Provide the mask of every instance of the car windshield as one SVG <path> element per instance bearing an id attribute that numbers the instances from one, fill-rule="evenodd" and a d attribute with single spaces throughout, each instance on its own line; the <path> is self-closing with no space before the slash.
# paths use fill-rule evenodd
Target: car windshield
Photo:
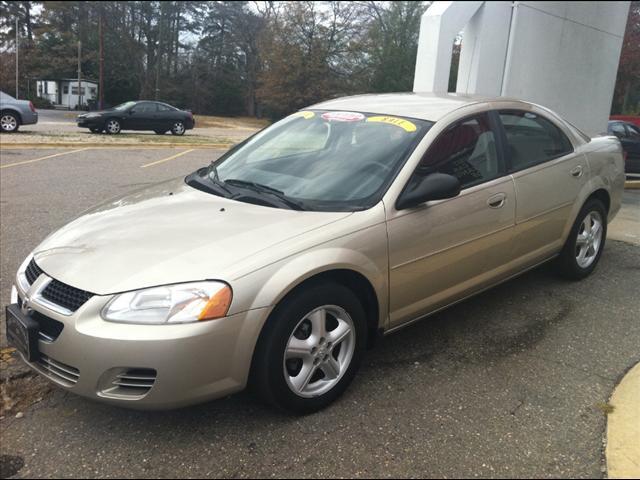
<path id="1" fill-rule="evenodd" d="M 215 193 L 247 201 L 233 189 L 243 188 L 268 198 L 276 195 L 305 210 L 350 211 L 369 208 L 379 201 L 398 171 L 424 134 L 433 124 L 427 121 L 384 115 L 354 112 L 307 110 L 291 115 L 253 136 L 227 153 L 208 168 L 200 170 L 188 178 L 188 182 L 198 175 L 196 189 L 207 182 L 222 188 L 211 189 Z"/>
<path id="2" fill-rule="evenodd" d="M 137 103 L 133 101 L 130 101 L 113 107 L 114 110 L 123 111 L 128 109 L 132 107 Z"/>

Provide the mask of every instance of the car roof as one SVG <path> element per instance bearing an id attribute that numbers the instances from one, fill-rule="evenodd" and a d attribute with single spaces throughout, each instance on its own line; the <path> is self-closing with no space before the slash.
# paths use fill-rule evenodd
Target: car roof
<path id="1" fill-rule="evenodd" d="M 389 93 L 385 94 L 369 94 L 344 97 L 330 100 L 315 104 L 307 108 L 327 110 L 351 110 L 361 112 L 395 115 L 432 121 L 436 121 L 455 110 L 469 104 L 496 101 L 514 101 L 526 104 L 526 102 L 502 97 L 490 97 L 478 95 L 423 93 Z"/>

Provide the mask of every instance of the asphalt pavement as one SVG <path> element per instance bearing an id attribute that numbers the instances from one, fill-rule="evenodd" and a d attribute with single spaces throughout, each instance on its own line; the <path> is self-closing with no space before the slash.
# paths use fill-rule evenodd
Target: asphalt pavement
<path id="1" fill-rule="evenodd" d="M 625 371 L 640 360 L 640 296 L 640 246 L 613 240 L 608 241 L 596 273 L 580 283 L 559 280 L 544 266 L 387 337 L 368 353 L 362 369 L 346 395 L 329 409 L 303 418 L 275 412 L 245 393 L 197 406 L 169 412 L 139 412 L 101 405 L 55 389 L 16 418 L 13 413 L 0 420 L 0 464 L 4 474 L 15 474 L 17 478 L 40 477 L 405 477 L 600 477 L 604 476 L 603 445 L 607 402 L 615 384 Z M 0 302 L 7 304 L 10 285 L 19 263 L 46 235 L 95 203 L 145 185 L 189 173 L 222 153 L 215 150 L 194 150 L 175 157 L 186 149 L 85 150 L 52 157 L 62 150 L 2 150 L 0 157 L 1 269 Z M 626 203 L 637 206 L 640 191 L 626 192 Z"/>

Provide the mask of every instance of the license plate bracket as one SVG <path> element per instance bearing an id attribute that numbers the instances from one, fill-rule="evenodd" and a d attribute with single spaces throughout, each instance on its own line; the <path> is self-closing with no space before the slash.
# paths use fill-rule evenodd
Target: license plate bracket
<path id="1" fill-rule="evenodd" d="M 5 310 L 6 316 L 6 332 L 8 344 L 14 347 L 24 356 L 27 361 L 32 362 L 37 361 L 39 357 L 38 339 L 39 335 L 39 326 L 37 322 L 31 318 L 23 314 L 17 304 L 7 305 Z"/>

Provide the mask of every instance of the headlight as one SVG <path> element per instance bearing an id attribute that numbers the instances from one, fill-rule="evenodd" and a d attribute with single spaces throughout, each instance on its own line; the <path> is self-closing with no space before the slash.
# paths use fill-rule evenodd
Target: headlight
<path id="1" fill-rule="evenodd" d="M 102 309 L 102 317 L 107 321 L 142 324 L 166 324 L 185 323 L 216 319 L 226 316 L 232 299 L 232 290 L 226 283 L 210 281 L 211 282 L 198 282 L 164 286 L 123 293 L 116 296 Z"/>
<path id="2" fill-rule="evenodd" d="M 98 113 L 88 113 L 90 114 L 86 114 L 85 118 L 94 118 L 99 117 L 102 115 Z"/>

